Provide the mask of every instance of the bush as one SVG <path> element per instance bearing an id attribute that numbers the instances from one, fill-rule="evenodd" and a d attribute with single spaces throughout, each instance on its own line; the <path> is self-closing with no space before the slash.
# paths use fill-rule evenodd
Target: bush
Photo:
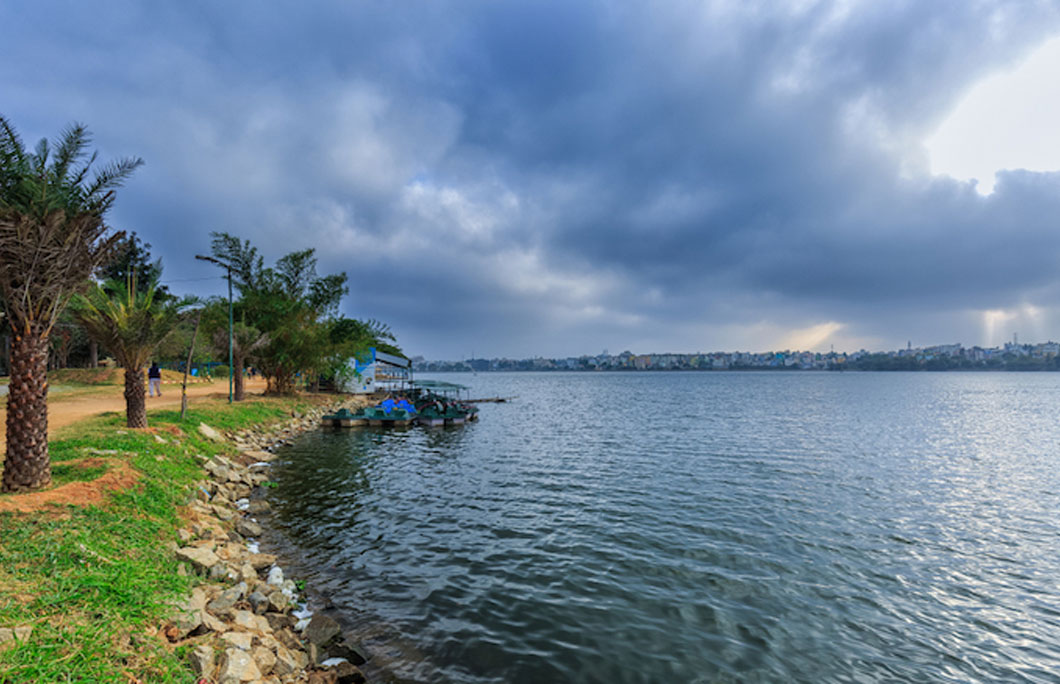
<path id="1" fill-rule="evenodd" d="M 217 379 L 227 379 L 229 375 L 229 367 L 226 365 L 218 365 L 213 367 L 210 371 L 210 376 Z"/>

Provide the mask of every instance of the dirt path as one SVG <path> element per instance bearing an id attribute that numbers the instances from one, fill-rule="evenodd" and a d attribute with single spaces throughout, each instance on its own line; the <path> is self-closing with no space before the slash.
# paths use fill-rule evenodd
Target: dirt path
<path id="1" fill-rule="evenodd" d="M 125 413 L 124 387 L 116 385 L 108 385 L 69 393 L 57 393 L 49 396 L 48 417 L 48 427 L 49 437 L 53 437 L 57 431 L 87 417 L 111 411 Z M 227 382 L 216 382 L 205 384 L 189 384 L 187 391 L 190 405 L 204 398 L 227 398 L 228 390 Z M 157 408 L 179 408 L 181 397 L 180 383 L 162 383 L 162 397 L 147 398 L 147 411 Z M 265 387 L 264 379 L 246 379 L 247 394 L 264 392 Z M 0 401 L 0 426 L 6 425 L 6 401 Z M 0 450 L 6 445 L 5 431 L 0 429 Z"/>

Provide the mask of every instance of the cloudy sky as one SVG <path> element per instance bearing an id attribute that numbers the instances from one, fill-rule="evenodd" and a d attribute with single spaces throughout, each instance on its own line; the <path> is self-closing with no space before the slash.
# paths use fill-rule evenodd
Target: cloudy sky
<path id="1" fill-rule="evenodd" d="M 0 3 L 0 110 L 31 144 L 75 121 L 87 124 L 103 157 L 138 155 L 147 162 L 121 193 L 109 220 L 116 228 L 137 231 L 163 259 L 166 279 L 177 293 L 221 294 L 225 284 L 193 255 L 209 251 L 209 231 L 222 230 L 250 239 L 271 260 L 297 248 L 316 247 L 322 273 L 346 271 L 352 282 L 344 313 L 387 321 L 408 353 L 434 358 L 564 356 L 593 352 L 886 348 L 962 341 L 965 345 L 1060 339 L 1060 10 L 1054 1 L 773 2 L 534 0 L 258 2 L 41 2 Z"/>

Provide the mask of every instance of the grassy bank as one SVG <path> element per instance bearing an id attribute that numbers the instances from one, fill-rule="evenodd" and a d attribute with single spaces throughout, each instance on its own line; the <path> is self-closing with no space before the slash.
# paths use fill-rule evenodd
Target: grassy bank
<path id="1" fill-rule="evenodd" d="M 177 541 L 180 507 L 189 501 L 193 483 L 203 478 L 199 456 L 231 452 L 230 446 L 209 441 L 196 431 L 200 421 L 222 430 L 267 425 L 289 417 L 291 410 L 305 410 L 314 399 L 254 399 L 233 406 L 221 401 L 204 402 L 189 410 L 187 419 L 180 424 L 178 411 L 162 410 L 149 413 L 149 430 L 125 429 L 123 415 L 110 413 L 70 426 L 50 445 L 58 493 L 66 491 L 62 504 L 21 512 L 0 512 L 0 628 L 33 627 L 29 638 L 0 645 L 0 682 L 170 682 L 186 684 L 194 680 L 183 652 L 172 649 L 159 632 L 172 600 L 187 593 L 198 580 L 185 574 L 174 558 L 170 545 Z M 93 491 L 110 478 L 116 483 L 117 490 L 105 493 L 100 503 L 85 505 Z M 23 506 L 30 495 L 0 495 L 0 507 Z"/>

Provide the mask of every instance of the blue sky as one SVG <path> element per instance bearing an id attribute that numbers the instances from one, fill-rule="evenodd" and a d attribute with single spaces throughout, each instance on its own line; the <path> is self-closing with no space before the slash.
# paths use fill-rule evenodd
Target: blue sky
<path id="1" fill-rule="evenodd" d="M 1044 77 L 1027 76 L 1019 90 L 987 88 L 1028 64 L 1060 34 L 1060 10 L 1053 2 L 430 2 L 45 2 L 0 4 L 0 109 L 30 144 L 75 120 L 88 125 L 104 158 L 135 154 L 147 162 L 120 194 L 109 222 L 143 237 L 161 258 L 174 291 L 219 295 L 225 289 L 214 270 L 192 258 L 209 250 L 209 232 L 221 229 L 251 240 L 271 260 L 298 248 L 317 247 L 321 272 L 347 271 L 352 288 L 344 313 L 388 321 L 407 352 L 432 358 L 562 356 L 601 352 L 888 348 L 960 341 L 967 345 L 1060 338 L 1060 153 L 1041 142 Z"/>

